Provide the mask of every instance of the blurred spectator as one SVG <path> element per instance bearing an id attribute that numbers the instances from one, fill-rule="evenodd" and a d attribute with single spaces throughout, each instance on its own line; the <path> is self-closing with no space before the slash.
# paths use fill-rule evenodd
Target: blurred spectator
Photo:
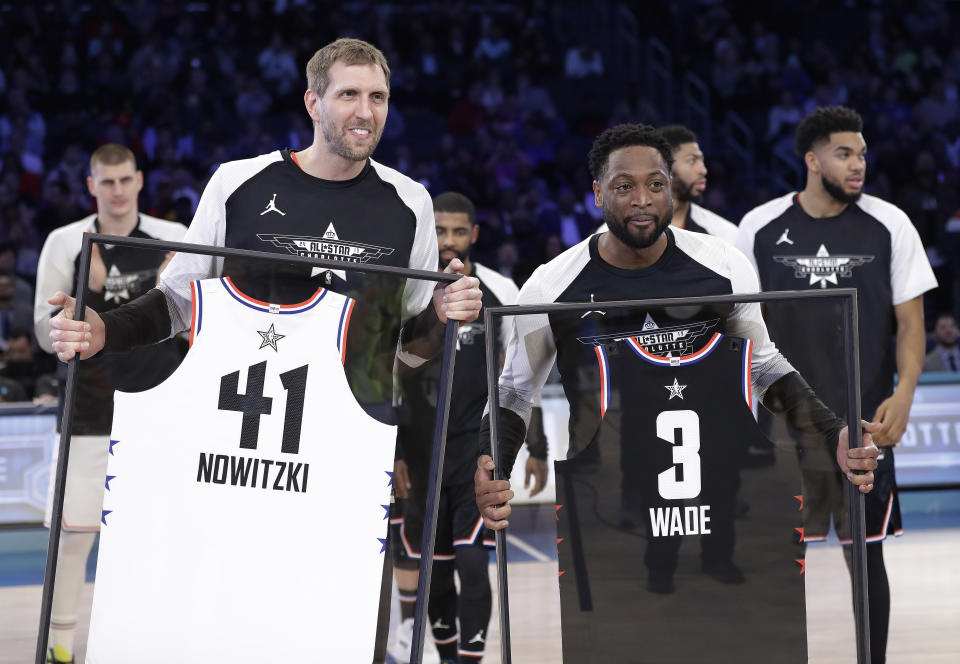
<path id="1" fill-rule="evenodd" d="M 604 66 L 602 56 L 598 50 L 590 46 L 587 40 L 583 37 L 578 44 L 569 48 L 566 53 L 564 74 L 567 78 L 582 79 L 591 76 L 602 76 L 604 72 Z"/>
<path id="2" fill-rule="evenodd" d="M 38 374 L 38 367 L 35 361 L 35 346 L 32 333 L 29 328 L 18 327 L 13 329 L 5 341 L 7 348 L 3 365 L 0 369 L 0 376 L 15 382 L 23 389 L 24 397 L 18 400 L 27 400 L 32 399 Z"/>
<path id="3" fill-rule="evenodd" d="M 282 33 L 274 32 L 270 45 L 260 53 L 257 62 L 263 78 L 270 84 L 270 88 L 277 94 L 287 94 L 299 80 L 301 74 L 296 64 L 293 52 Z"/>
<path id="4" fill-rule="evenodd" d="M 504 59 L 511 50 L 511 43 L 504 35 L 500 27 L 495 24 L 490 24 L 483 28 L 483 34 L 476 47 L 474 53 L 477 58 L 495 62 Z"/>
<path id="5" fill-rule="evenodd" d="M 926 356 L 923 367 L 923 371 L 941 371 L 960 372 L 960 348 L 958 348 L 958 339 L 960 335 L 955 317 L 948 313 L 942 313 L 936 319 L 931 337 L 935 343 L 934 347 Z"/>
<path id="6" fill-rule="evenodd" d="M 32 299 L 32 290 L 27 283 L 15 277 L 9 272 L 0 272 L 0 338 L 6 339 L 10 337 L 15 329 L 30 329 L 32 325 L 33 314 Z M 24 296 L 30 295 L 29 300 Z"/>

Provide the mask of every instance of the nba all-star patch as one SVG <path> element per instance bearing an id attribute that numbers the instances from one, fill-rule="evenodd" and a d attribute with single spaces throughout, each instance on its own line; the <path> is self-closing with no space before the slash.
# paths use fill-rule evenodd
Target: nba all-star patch
<path id="1" fill-rule="evenodd" d="M 273 350 L 278 352 L 277 342 L 285 337 L 286 335 L 276 333 L 274 324 L 271 324 L 268 330 L 264 331 L 257 331 L 262 339 L 260 349 L 270 346 Z"/>
<path id="2" fill-rule="evenodd" d="M 290 254 L 328 260 L 338 260 L 356 263 L 365 263 L 393 253 L 395 249 L 371 244 L 341 240 L 338 235 L 331 221 L 322 237 L 316 237 L 301 235 L 260 234 L 256 236 L 262 241 L 284 249 Z"/>
<path id="3" fill-rule="evenodd" d="M 809 285 L 819 284 L 822 288 L 826 288 L 829 282 L 837 286 L 839 277 L 848 278 L 852 276 L 853 269 L 874 260 L 876 256 L 848 254 L 831 255 L 823 243 L 821 244 L 815 256 L 791 255 L 772 256 L 774 260 L 793 269 L 795 277 L 799 279 L 809 279 Z"/>

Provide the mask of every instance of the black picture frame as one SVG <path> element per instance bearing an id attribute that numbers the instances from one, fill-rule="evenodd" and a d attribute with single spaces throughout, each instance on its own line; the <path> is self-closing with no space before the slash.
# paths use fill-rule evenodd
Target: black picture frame
<path id="1" fill-rule="evenodd" d="M 603 310 L 654 308 L 724 304 L 784 302 L 811 300 L 834 300 L 841 306 L 841 334 L 848 351 L 844 368 L 847 380 L 847 396 L 846 423 L 860 423 L 860 381 L 857 291 L 851 287 L 817 291 L 783 291 L 747 294 L 610 301 L 602 301 Z M 852 583 L 858 664 L 870 664 L 869 615 L 866 564 L 866 533 L 863 495 L 852 484 L 846 483 L 849 498 L 852 545 Z M 495 533 L 502 664 L 512 664 L 510 631 L 506 547 L 506 533 L 500 529 Z M 487 334 L 486 353 L 490 418 L 491 449 L 495 464 L 494 479 L 503 479 L 499 442 L 500 419 L 498 377 L 492 336 Z M 497 329 L 498 317 L 559 313 L 580 313 L 597 309 L 598 302 L 580 302 L 489 307 L 485 309 L 485 329 Z M 863 446 L 860 426 L 852 426 L 849 430 L 849 448 L 857 448 Z"/>
<path id="2" fill-rule="evenodd" d="M 441 376 L 432 449 L 417 597 L 415 609 L 414 632 L 411 663 L 421 663 L 427 618 L 427 600 L 429 596 L 438 510 L 456 347 L 457 321 L 448 321 L 444 326 Z M 77 284 L 88 284 L 92 248 L 95 243 L 157 251 L 198 254 L 224 258 L 229 257 L 288 264 L 293 263 L 326 269 L 389 275 L 433 281 L 439 284 L 449 284 L 461 279 L 460 275 L 362 263 L 356 263 L 225 247 L 93 233 L 85 233 L 79 258 Z M 58 461 L 54 482 L 54 493 L 47 552 L 35 663 L 45 664 L 62 521 L 63 504 L 73 417 L 78 379 L 78 362 L 70 361 L 68 368 L 64 398 Z M 83 320 L 86 306 L 86 288 L 77 288 L 75 320 Z"/>

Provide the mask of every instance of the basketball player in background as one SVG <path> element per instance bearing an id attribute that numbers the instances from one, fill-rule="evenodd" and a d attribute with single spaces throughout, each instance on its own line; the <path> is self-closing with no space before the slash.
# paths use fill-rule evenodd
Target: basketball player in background
<path id="1" fill-rule="evenodd" d="M 862 119 L 856 111 L 845 107 L 817 108 L 799 124 L 796 135 L 796 149 L 808 169 L 805 189 L 787 194 L 749 211 L 740 224 L 737 244 L 758 270 L 763 290 L 822 289 L 832 287 L 854 287 L 858 289 L 861 383 L 861 414 L 878 425 L 872 436 L 881 449 L 875 488 L 866 498 L 867 571 L 870 606 L 871 657 L 874 663 L 884 662 L 890 610 L 890 591 L 883 558 L 883 541 L 888 534 L 900 535 L 902 527 L 894 470 L 893 449 L 905 431 L 914 393 L 925 357 L 923 293 L 938 286 L 916 229 L 903 211 L 891 204 L 864 193 L 867 145 L 862 134 Z M 813 356 L 801 350 L 822 335 L 817 315 L 783 317 L 773 308 L 766 317 L 778 344 L 790 357 L 830 408 L 843 410 L 846 397 L 822 368 L 843 362 L 837 345 L 824 338 Z M 805 516 L 805 540 L 826 539 L 832 514 L 841 543 L 851 542 L 842 478 L 821 460 L 810 459 L 804 468 L 805 492 L 813 498 Z M 850 547 L 843 547 L 849 564 Z M 889 342 L 896 335 L 896 350 Z M 894 389 L 894 370 L 899 377 Z"/>
<path id="2" fill-rule="evenodd" d="M 118 144 L 104 144 L 91 155 L 87 188 L 96 202 L 97 212 L 53 231 L 44 243 L 39 259 L 34 313 L 36 337 L 46 352 L 53 352 L 49 338 L 50 318 L 60 310 L 47 302 L 57 291 L 76 292 L 81 287 L 88 288 L 88 303 L 102 311 L 112 310 L 155 287 L 159 273 L 171 257 L 157 252 L 113 246 L 93 246 L 88 284 L 77 284 L 79 257 L 84 232 L 175 241 L 183 239 L 185 226 L 138 213 L 138 196 L 144 182 L 131 150 Z M 121 386 L 126 390 L 144 389 L 163 380 L 175 369 L 183 351 L 173 339 L 151 353 L 135 352 L 96 359 L 84 364 L 76 397 L 64 502 L 57 574 L 52 607 L 48 660 L 60 664 L 73 661 L 75 627 L 77 620 L 79 598 L 85 576 L 86 562 L 100 525 L 108 445 L 113 411 L 113 390 Z M 57 458 L 54 454 L 47 505 L 47 524 L 51 515 Z M 59 364 L 58 373 L 62 397 L 66 376 L 66 364 Z"/>
<path id="3" fill-rule="evenodd" d="M 737 228 L 734 224 L 700 205 L 707 183 L 707 169 L 703 153 L 693 132 L 683 125 L 666 125 L 657 130 L 670 146 L 674 162 L 671 168 L 671 188 L 674 204 L 671 225 L 686 230 L 713 235 L 733 243 L 736 237 Z M 608 229 L 605 223 L 596 232 L 603 232 Z"/>
<path id="4" fill-rule="evenodd" d="M 491 611 L 491 592 L 487 570 L 492 534 L 483 528 L 473 489 L 473 477 L 480 423 L 487 397 L 485 331 L 482 314 L 477 321 L 460 326 L 451 397 L 428 615 L 442 663 L 479 661 L 483 655 Z M 412 630 L 430 465 L 441 365 L 436 359 L 404 384 L 404 415 L 398 430 L 398 460 L 394 478 L 395 490 L 403 505 L 403 521 L 399 532 L 392 530 L 392 537 L 400 536 L 399 557 L 396 574 L 400 599 L 402 624 L 390 654 L 399 661 L 408 662 Z M 470 249 L 479 236 L 475 207 L 468 198 L 456 192 L 445 192 L 432 199 L 441 268 L 458 259 L 465 265 L 462 273 L 478 278 L 484 294 L 484 306 L 514 305 L 518 291 L 513 281 L 470 259 Z M 526 463 L 526 485 L 534 477 L 533 496 L 542 490 L 546 481 L 546 441 L 542 434 L 534 436 L 532 430 L 526 441 L 531 454 Z M 504 340 L 499 332 L 496 347 L 502 351 Z M 454 584 L 454 570 L 460 581 L 459 593 Z"/>

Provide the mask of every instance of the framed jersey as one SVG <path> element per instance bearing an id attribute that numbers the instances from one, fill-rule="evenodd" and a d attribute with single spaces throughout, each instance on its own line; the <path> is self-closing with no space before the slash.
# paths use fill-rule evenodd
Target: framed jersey
<path id="1" fill-rule="evenodd" d="M 430 480 L 421 557 L 422 597 L 428 593 L 458 325 L 443 325 L 420 295 L 459 276 L 360 261 L 349 262 L 173 242 L 86 234 L 80 256 L 78 283 L 88 283 L 93 245 L 106 243 L 129 251 L 190 253 L 224 260 L 229 267 L 213 278 L 196 278 L 189 284 L 191 313 L 186 356 L 163 379 L 130 389 L 123 378 L 104 386 L 113 404 L 112 428 L 97 471 L 100 539 L 84 661 L 101 664 L 130 661 L 200 662 L 226 658 L 236 662 L 293 661 L 378 661 L 386 618 L 381 612 L 397 421 L 394 412 L 395 375 L 415 373 L 425 359 L 441 358 L 432 454 L 424 460 Z M 67 475 L 83 363 L 69 364 L 36 661 L 45 659 L 64 501 L 71 496 Z M 78 290 L 77 312 L 84 312 L 87 292 Z M 90 484 L 91 478 L 71 475 L 70 484 Z M 426 603 L 419 604 L 417 621 L 425 621 Z M 332 269 L 349 278 L 327 278 Z M 312 634 L 305 654 L 303 634 Z"/>
<path id="2" fill-rule="evenodd" d="M 639 300 L 603 299 L 599 284 L 589 300 L 568 298 L 575 282 L 549 304 L 523 297 L 539 288 L 535 274 L 521 292 L 518 306 L 486 308 L 486 327 L 504 324 L 510 331 L 503 372 L 488 362 L 491 444 L 497 469 L 509 468 L 516 448 L 502 417 L 524 417 L 524 405 L 535 401 L 551 373 L 558 378 L 569 407 L 567 458 L 556 462 L 556 543 L 562 643 L 557 658 L 566 664 L 602 661 L 658 662 L 745 661 L 807 662 L 810 631 L 821 628 L 816 620 L 807 621 L 805 532 L 811 513 L 805 501 L 817 502 L 821 490 L 804 482 L 801 467 L 837 452 L 829 436 L 789 405 L 781 404 L 780 379 L 796 372 L 766 332 L 762 310 L 797 310 L 813 304 L 830 313 L 823 321 L 839 330 L 829 341 L 846 361 L 829 369 L 847 399 L 839 419 L 859 423 L 856 294 L 851 288 L 820 292 L 743 293 Z M 863 498 L 854 490 L 844 505 L 854 538 L 853 591 L 860 662 L 870 661 L 867 635 Z M 511 662 L 506 536 L 497 530 L 497 558 L 500 587 L 502 662 Z M 772 426 L 757 421 L 757 403 L 780 416 Z M 850 428 L 850 447 L 861 445 L 859 427 Z"/>

